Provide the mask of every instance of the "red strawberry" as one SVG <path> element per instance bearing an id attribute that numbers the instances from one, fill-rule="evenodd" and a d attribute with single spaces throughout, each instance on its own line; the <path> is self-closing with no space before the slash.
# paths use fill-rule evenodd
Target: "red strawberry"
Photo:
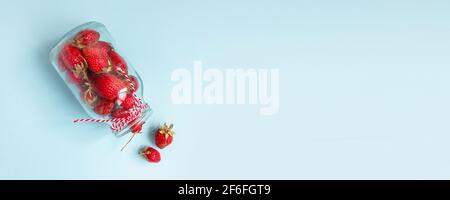
<path id="1" fill-rule="evenodd" d="M 97 31 L 89 29 L 85 29 L 77 33 L 77 34 L 74 38 L 74 44 L 80 47 L 86 46 L 94 43 L 98 41 L 100 37 L 100 35 Z"/>
<path id="2" fill-rule="evenodd" d="M 114 106 L 114 102 L 107 100 L 100 100 L 95 106 L 94 110 L 97 114 L 102 115 L 110 115 L 113 110 Z"/>
<path id="3" fill-rule="evenodd" d="M 160 161 L 161 160 L 160 153 L 155 149 L 151 147 L 146 147 L 141 151 L 141 155 L 142 155 L 148 160 L 146 161 L 152 162 L 156 162 L 156 163 Z"/>
<path id="4" fill-rule="evenodd" d="M 84 90 L 86 91 L 82 91 L 81 95 L 82 95 L 83 100 L 90 105 L 93 105 L 97 98 L 93 93 L 93 92 L 89 90 Z"/>
<path id="5" fill-rule="evenodd" d="M 82 76 L 75 74 L 72 70 L 68 70 L 66 75 L 68 80 L 69 80 L 69 82 L 78 86 L 79 86 L 83 83 L 83 79 Z"/>
<path id="6" fill-rule="evenodd" d="M 64 68 L 67 71 L 68 80 L 74 84 L 79 85 L 83 82 L 82 81 L 87 79 L 86 68 L 86 62 L 82 55 L 81 51 L 77 48 L 70 44 L 65 44 L 62 48 L 60 53 L 58 57 L 58 61 L 60 66 L 60 68 Z"/>
<path id="7" fill-rule="evenodd" d="M 93 80 L 93 85 L 98 95 L 106 99 L 114 101 L 119 95 L 119 93 L 126 92 L 127 88 L 126 84 L 121 80 L 114 75 L 112 74 L 102 73 L 104 74 L 99 74 L 94 77 Z"/>
<path id="8" fill-rule="evenodd" d="M 129 94 L 128 94 L 124 100 L 121 105 L 123 107 L 121 108 L 127 109 L 131 109 L 134 105 L 136 101 L 135 97 L 133 95 Z"/>
<path id="9" fill-rule="evenodd" d="M 60 53 L 58 56 L 58 66 L 60 70 L 64 72 L 67 68 L 66 67 L 63 60 L 63 54 Z"/>
<path id="10" fill-rule="evenodd" d="M 66 68 L 74 70 L 76 67 L 83 69 L 85 68 L 86 62 L 80 50 L 72 45 L 71 44 L 67 44 L 62 47 L 59 57 L 60 56 L 62 62 Z"/>
<path id="11" fill-rule="evenodd" d="M 106 51 L 108 53 L 113 49 L 110 43 L 103 41 L 98 41 L 98 42 L 92 45 L 93 46 L 95 46 L 97 48 L 103 50 L 101 51 Z"/>
<path id="12" fill-rule="evenodd" d="M 112 114 L 112 117 L 117 118 L 121 118 L 126 117 L 130 115 L 130 111 L 127 109 L 125 109 L 121 108 L 123 109 L 119 109 L 115 110 Z"/>
<path id="13" fill-rule="evenodd" d="M 94 105 L 95 101 L 97 100 L 97 96 L 94 94 L 93 89 L 90 83 L 89 82 L 85 82 L 83 88 L 80 89 L 81 93 L 80 95 L 83 100 L 90 105 Z"/>
<path id="14" fill-rule="evenodd" d="M 117 73 L 122 74 L 128 74 L 127 68 L 128 68 L 126 63 L 125 61 L 116 51 L 112 50 L 109 55 L 114 69 Z"/>
<path id="15" fill-rule="evenodd" d="M 85 57 L 88 64 L 88 67 L 92 72 L 97 73 L 104 71 L 104 72 L 108 72 L 110 69 L 109 67 L 110 63 L 108 57 L 108 52 L 110 51 L 111 47 L 108 43 L 101 41 L 97 42 L 97 43 L 87 46 L 86 47 L 82 49 L 83 54 Z"/>
<path id="16" fill-rule="evenodd" d="M 145 122 L 139 122 L 135 124 L 130 128 L 132 133 L 140 133 L 142 131 L 142 127 L 144 123 Z"/>
<path id="17" fill-rule="evenodd" d="M 173 124 L 171 124 L 168 126 L 164 122 L 164 125 L 162 126 L 156 131 L 155 136 L 155 142 L 158 147 L 162 149 L 171 144 L 173 139 L 173 135 L 174 133 L 171 129 L 173 128 Z"/>
<path id="18" fill-rule="evenodd" d="M 139 84 L 138 80 L 135 76 L 131 75 L 130 74 L 129 78 L 133 84 L 134 88 L 134 91 L 138 90 L 139 86 Z M 129 90 L 132 91 L 131 86 L 129 83 L 127 83 Z"/>

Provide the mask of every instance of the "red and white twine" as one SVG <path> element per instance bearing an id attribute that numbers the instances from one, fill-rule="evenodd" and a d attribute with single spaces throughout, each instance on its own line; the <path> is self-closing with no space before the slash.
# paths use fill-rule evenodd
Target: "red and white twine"
<path id="1" fill-rule="evenodd" d="M 119 72 L 123 75 L 125 79 L 131 87 L 132 98 L 133 97 L 134 98 L 134 102 L 132 108 L 129 109 L 129 113 L 127 116 L 118 118 L 113 117 L 110 119 L 95 119 L 91 118 L 77 119 L 73 121 L 74 123 L 83 122 L 108 123 L 113 123 L 111 124 L 111 128 L 115 133 L 122 131 L 126 125 L 138 118 L 141 114 L 144 111 L 150 107 L 146 103 L 144 104 L 142 100 L 143 99 L 138 98 L 136 94 L 135 93 L 136 90 L 133 81 L 131 81 L 128 75 L 122 69 L 118 68 Z"/>

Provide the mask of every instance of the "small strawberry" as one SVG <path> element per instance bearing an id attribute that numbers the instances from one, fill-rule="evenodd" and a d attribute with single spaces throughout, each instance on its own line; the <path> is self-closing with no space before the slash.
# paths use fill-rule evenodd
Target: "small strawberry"
<path id="1" fill-rule="evenodd" d="M 86 47 L 82 49 L 83 56 L 84 55 L 88 65 L 88 67 L 91 71 L 95 73 L 104 72 L 108 72 L 112 69 L 109 67 L 110 63 L 110 62 L 108 58 L 108 52 L 110 51 L 111 47 L 108 43 L 101 41 L 98 42 L 93 44 Z"/>
<path id="2" fill-rule="evenodd" d="M 128 94 L 124 100 L 121 105 L 123 107 L 121 108 L 127 109 L 131 109 L 134 105 L 136 101 L 135 97 L 133 95 L 129 94 Z"/>
<path id="3" fill-rule="evenodd" d="M 88 82 L 84 82 L 84 86 L 82 87 L 80 91 L 81 91 L 80 95 L 83 100 L 90 105 L 93 106 L 96 100 L 97 100 L 97 96 L 95 95 L 92 87 L 90 83 Z"/>
<path id="4" fill-rule="evenodd" d="M 80 50 L 72 45 L 71 44 L 67 44 L 62 47 L 60 54 L 58 56 L 58 60 L 60 67 L 67 71 L 67 76 L 70 82 L 74 84 L 79 85 L 85 80 L 87 79 L 86 68 L 86 62 Z"/>
<path id="5" fill-rule="evenodd" d="M 112 74 L 102 73 L 104 74 L 99 74 L 94 77 L 93 80 L 93 85 L 98 95 L 104 98 L 112 101 L 116 99 L 119 95 L 119 93 L 126 92 L 127 88 L 126 84 L 121 80 L 114 75 Z"/>
<path id="6" fill-rule="evenodd" d="M 114 106 L 114 102 L 110 101 L 111 100 L 106 100 L 102 99 L 96 104 L 94 110 L 97 114 L 102 115 L 108 115 L 112 113 Z"/>
<path id="7" fill-rule="evenodd" d="M 117 73 L 125 75 L 128 74 L 128 69 L 127 65 L 125 61 L 116 51 L 112 50 L 109 55 L 110 57 L 113 68 Z"/>
<path id="8" fill-rule="evenodd" d="M 90 45 L 98 41 L 100 37 L 100 35 L 97 31 L 89 29 L 85 29 L 77 33 L 77 34 L 74 38 L 74 43 L 77 47 L 81 48 L 85 46 Z"/>
<path id="9" fill-rule="evenodd" d="M 171 144 L 173 139 L 173 136 L 174 132 L 172 131 L 173 125 L 174 124 L 170 124 L 168 127 L 166 123 L 165 122 L 163 126 L 162 126 L 156 131 L 155 136 L 155 142 L 158 147 L 162 149 Z"/>
<path id="10" fill-rule="evenodd" d="M 78 75 L 71 70 L 68 70 L 66 75 L 68 80 L 69 80 L 69 82 L 78 86 L 82 85 L 83 81 L 83 77 L 79 75 Z"/>
<path id="11" fill-rule="evenodd" d="M 76 70 L 77 68 L 81 70 L 84 70 L 86 66 L 86 61 L 83 56 L 80 50 L 72 45 L 71 44 L 67 44 L 62 47 L 62 48 L 59 56 L 62 62 L 67 69 L 69 69 Z"/>
<path id="12" fill-rule="evenodd" d="M 66 71 L 67 68 L 64 63 L 63 58 L 63 54 L 59 54 L 58 57 L 58 66 L 61 72 L 62 70 L 62 72 Z"/>
<path id="13" fill-rule="evenodd" d="M 112 117 L 117 118 L 122 118 L 126 117 L 130 115 L 130 111 L 128 109 L 124 109 L 123 108 L 115 110 L 112 114 Z"/>
<path id="14" fill-rule="evenodd" d="M 140 133 L 142 130 L 143 124 L 146 122 L 140 122 L 135 124 L 130 128 L 131 132 L 135 134 L 136 133 Z"/>
<path id="15" fill-rule="evenodd" d="M 134 90 L 134 91 L 138 90 L 139 86 L 139 84 L 138 80 L 135 76 L 131 75 L 130 74 L 129 78 L 133 84 Z M 132 91 L 131 86 L 129 83 L 127 83 L 129 90 Z"/>
<path id="16" fill-rule="evenodd" d="M 146 159 L 146 160 L 150 162 L 154 162 L 156 163 L 160 161 L 161 160 L 160 153 L 155 149 L 151 147 L 146 147 L 141 151 L 141 155 L 143 155 Z"/>
<path id="17" fill-rule="evenodd" d="M 101 51 L 106 51 L 108 54 L 112 49 L 113 51 L 112 45 L 110 43 L 103 41 L 98 41 L 98 42 L 92 45 L 93 46 L 95 46 L 97 48 L 103 50 Z"/>

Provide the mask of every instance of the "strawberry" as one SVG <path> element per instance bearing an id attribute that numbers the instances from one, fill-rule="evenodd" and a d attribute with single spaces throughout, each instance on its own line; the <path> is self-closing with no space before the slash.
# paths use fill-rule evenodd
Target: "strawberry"
<path id="1" fill-rule="evenodd" d="M 114 102 L 110 101 L 111 100 L 106 100 L 102 99 L 96 104 L 94 110 L 97 114 L 102 115 L 110 115 L 113 110 L 114 106 Z"/>
<path id="2" fill-rule="evenodd" d="M 62 47 L 62 48 L 59 56 L 62 62 L 67 69 L 70 69 L 75 70 L 77 67 L 81 69 L 84 69 L 86 65 L 86 62 L 80 50 L 74 46 L 70 44 L 67 44 Z"/>
<path id="3" fill-rule="evenodd" d="M 79 86 L 83 83 L 83 79 L 82 76 L 75 74 L 74 71 L 70 70 L 68 70 L 66 75 L 68 80 L 69 80 L 69 82 L 78 86 Z"/>
<path id="4" fill-rule="evenodd" d="M 140 133 L 142 131 L 142 127 L 144 123 L 145 122 L 140 122 L 135 124 L 134 124 L 130 129 L 132 133 Z"/>
<path id="5" fill-rule="evenodd" d="M 135 76 L 131 75 L 130 74 L 129 78 L 133 84 L 134 88 L 134 91 L 138 90 L 139 86 L 139 84 L 138 80 Z M 131 84 L 127 83 L 129 90 L 132 91 L 131 86 L 132 88 Z"/>
<path id="6" fill-rule="evenodd" d="M 121 108 L 121 109 L 114 110 L 113 114 L 112 112 L 112 117 L 117 118 L 119 118 L 128 117 L 126 116 L 130 115 L 130 111 L 126 109 Z"/>
<path id="7" fill-rule="evenodd" d="M 98 42 L 92 45 L 93 46 L 95 46 L 97 48 L 103 50 L 101 51 L 106 51 L 108 54 L 112 49 L 113 51 L 113 49 L 110 43 L 103 41 L 98 41 Z"/>
<path id="8" fill-rule="evenodd" d="M 62 47 L 60 54 L 58 56 L 58 63 L 59 61 L 60 68 L 67 70 L 67 74 L 69 81 L 73 83 L 73 84 L 80 85 L 83 81 L 87 79 L 86 68 L 86 62 L 80 50 L 72 45 L 71 44 L 67 44 Z"/>
<path id="9" fill-rule="evenodd" d="M 128 69 L 127 65 L 125 61 L 116 51 L 112 50 L 109 55 L 111 60 L 111 62 L 113 66 L 114 71 L 115 71 L 120 74 L 128 74 Z"/>
<path id="10" fill-rule="evenodd" d="M 173 135 L 174 133 L 171 129 L 173 128 L 173 124 L 171 124 L 168 126 L 164 122 L 164 125 L 162 126 L 156 131 L 155 136 L 155 142 L 158 147 L 162 149 L 171 144 L 173 139 Z"/>
<path id="11" fill-rule="evenodd" d="M 136 101 L 135 97 L 133 95 L 129 94 L 128 94 L 124 100 L 121 105 L 123 107 L 121 108 L 127 109 L 131 109 L 134 105 Z"/>
<path id="12" fill-rule="evenodd" d="M 93 72 L 95 73 L 104 72 L 109 72 L 110 70 L 110 62 L 108 58 L 108 52 L 110 51 L 111 47 L 108 42 L 99 41 L 82 49 L 82 52 L 85 57 L 88 64 L 88 68 Z"/>
<path id="13" fill-rule="evenodd" d="M 82 98 L 84 101 L 90 105 L 93 105 L 95 102 L 97 98 L 98 97 L 94 95 L 92 91 L 88 90 L 83 91 L 83 89 L 81 92 Z"/>
<path id="14" fill-rule="evenodd" d="M 95 101 L 97 100 L 97 96 L 94 94 L 93 89 L 90 83 L 88 82 L 84 82 L 84 87 L 82 87 L 80 91 L 81 91 L 80 95 L 83 100 L 90 105 L 94 105 Z"/>
<path id="15" fill-rule="evenodd" d="M 58 66 L 60 70 L 64 72 L 64 70 L 65 72 L 67 68 L 66 67 L 63 60 L 63 54 L 60 53 L 58 56 L 57 61 L 58 59 Z"/>
<path id="16" fill-rule="evenodd" d="M 151 147 L 146 147 L 141 151 L 141 155 L 143 155 L 146 159 L 146 160 L 150 162 L 154 162 L 156 163 L 160 161 L 161 160 L 160 153 L 155 149 Z"/>
<path id="17" fill-rule="evenodd" d="M 97 31 L 89 29 L 85 29 L 77 33 L 77 34 L 74 38 L 74 44 L 79 47 L 81 48 L 88 45 L 95 43 L 99 40 L 100 36 L 100 35 Z"/>
<path id="18" fill-rule="evenodd" d="M 98 74 L 94 77 L 93 78 L 93 85 L 98 95 L 106 99 L 114 101 L 119 95 L 119 93 L 126 92 L 126 87 L 127 87 L 125 83 L 114 75 L 113 74 L 101 73 L 103 74 Z"/>

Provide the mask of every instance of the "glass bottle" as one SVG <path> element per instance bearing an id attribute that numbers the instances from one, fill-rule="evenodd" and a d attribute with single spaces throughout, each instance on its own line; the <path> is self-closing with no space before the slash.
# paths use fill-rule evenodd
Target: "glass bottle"
<path id="1" fill-rule="evenodd" d="M 118 137 L 130 132 L 136 133 L 141 131 L 142 125 L 152 112 L 148 105 L 143 98 L 143 91 L 144 85 L 139 75 L 116 45 L 111 35 L 103 24 L 96 22 L 88 22 L 77 27 L 65 34 L 62 38 L 50 52 L 50 61 L 58 73 L 87 113 L 92 118 L 74 120 L 74 122 L 89 122 L 108 123 L 113 131 Z"/>

